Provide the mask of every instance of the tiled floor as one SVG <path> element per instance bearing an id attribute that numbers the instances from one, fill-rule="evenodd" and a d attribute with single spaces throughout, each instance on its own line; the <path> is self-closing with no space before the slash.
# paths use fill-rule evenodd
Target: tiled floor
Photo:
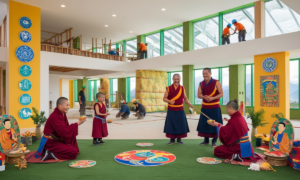
<path id="1" fill-rule="evenodd" d="M 110 110 L 111 115 L 106 119 L 112 119 L 113 123 L 108 124 L 108 128 L 109 136 L 105 139 L 167 139 L 163 131 L 165 121 L 166 113 L 148 113 L 145 119 L 141 120 L 137 120 L 132 114 L 134 114 L 133 111 L 127 120 L 122 120 L 115 117 L 117 110 Z M 91 135 L 92 133 L 92 126 L 93 118 L 89 117 L 86 122 L 79 127 L 79 135 L 76 137 L 79 139 L 92 139 Z M 190 133 L 188 133 L 188 139 L 201 139 L 197 136 L 198 132 L 196 131 L 198 123 L 199 115 L 192 117 L 187 116 L 190 130 Z M 71 109 L 67 115 L 70 123 L 74 123 L 78 121 L 79 115 L 78 109 Z M 300 139 L 300 127 L 300 120 L 291 120 L 295 128 L 295 139 Z M 250 130 L 249 133 L 251 132 L 251 120 L 247 118 L 247 122 Z M 223 118 L 228 117 L 229 119 L 228 115 L 223 115 Z"/>

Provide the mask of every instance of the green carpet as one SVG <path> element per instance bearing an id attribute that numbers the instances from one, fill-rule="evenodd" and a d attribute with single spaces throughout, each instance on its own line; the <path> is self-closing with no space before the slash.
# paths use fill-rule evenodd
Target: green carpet
<path id="1" fill-rule="evenodd" d="M 202 180 L 215 179 L 221 180 L 226 179 L 240 179 L 247 180 L 260 179 L 264 180 L 285 179 L 299 179 L 300 172 L 288 166 L 282 167 L 273 167 L 278 172 L 268 171 L 263 171 L 257 172 L 248 170 L 245 166 L 232 165 L 223 163 L 216 165 L 207 165 L 196 162 L 196 158 L 201 157 L 213 157 L 213 148 L 210 146 L 199 146 L 200 140 L 184 140 L 184 145 L 175 144 L 171 145 L 167 145 L 168 139 L 163 140 L 105 140 L 106 144 L 95 146 L 92 145 L 92 140 L 78 140 L 78 142 L 81 153 L 76 160 L 94 160 L 98 163 L 94 167 L 82 169 L 74 169 L 67 166 L 71 161 L 49 164 L 36 164 L 28 163 L 28 169 L 20 170 L 12 165 L 6 165 L 6 170 L 0 173 L 0 180 L 33 180 L 37 179 L 44 180 L 53 180 L 57 179 L 62 180 L 76 179 L 85 180 L 92 179 L 127 180 L 149 180 L 147 179 L 177 180 L 204 179 Z M 152 167 L 139 167 L 129 166 L 117 163 L 114 159 L 115 155 L 122 152 L 132 150 L 141 150 L 144 149 L 150 149 L 167 151 L 176 155 L 176 160 L 169 164 Z M 134 146 L 139 142 L 151 142 L 155 145 L 150 148 L 143 148 Z M 39 142 L 36 142 L 27 148 L 31 150 L 37 150 Z"/>

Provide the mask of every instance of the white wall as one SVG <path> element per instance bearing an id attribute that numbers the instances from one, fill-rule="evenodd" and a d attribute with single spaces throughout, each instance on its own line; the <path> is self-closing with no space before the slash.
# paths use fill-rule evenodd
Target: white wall
<path id="1" fill-rule="evenodd" d="M 68 98 L 69 98 L 69 79 L 62 79 L 62 96 Z"/>
<path id="2" fill-rule="evenodd" d="M 49 75 L 49 101 L 52 101 L 52 109 L 54 109 L 56 105 L 55 105 L 57 100 L 60 96 L 60 89 L 59 85 L 60 77 L 57 75 Z"/>

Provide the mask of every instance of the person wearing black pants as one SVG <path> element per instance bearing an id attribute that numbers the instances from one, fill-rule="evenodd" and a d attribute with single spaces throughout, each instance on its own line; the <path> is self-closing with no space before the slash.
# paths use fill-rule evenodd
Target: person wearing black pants
<path id="1" fill-rule="evenodd" d="M 222 40 L 222 45 L 223 45 L 227 44 L 225 43 L 230 44 L 230 39 L 229 38 L 230 34 L 230 30 L 229 30 L 231 26 L 230 22 L 224 30 L 223 29 Z"/>

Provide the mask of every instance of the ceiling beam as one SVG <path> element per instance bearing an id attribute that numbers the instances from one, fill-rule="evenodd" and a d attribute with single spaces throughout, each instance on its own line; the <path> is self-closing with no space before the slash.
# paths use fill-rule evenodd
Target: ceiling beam
<path id="1" fill-rule="evenodd" d="M 254 23 L 254 19 L 250 13 L 245 9 L 242 9 L 242 12 L 250 19 L 252 23 Z"/>

